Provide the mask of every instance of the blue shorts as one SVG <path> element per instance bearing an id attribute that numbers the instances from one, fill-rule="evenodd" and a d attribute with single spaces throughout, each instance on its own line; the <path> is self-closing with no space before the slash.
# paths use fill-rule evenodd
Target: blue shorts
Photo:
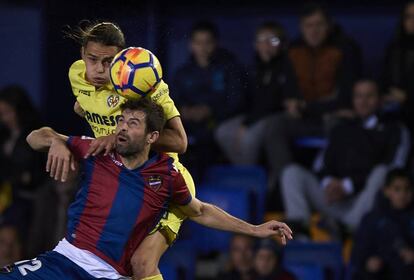
<path id="1" fill-rule="evenodd" d="M 37 280 L 84 280 L 92 280 L 99 279 L 94 277 L 70 260 L 64 256 L 54 251 L 49 251 L 32 260 L 27 260 L 19 262 L 1 269 L 0 274 L 0 279 L 14 279 Z M 102 280 L 106 278 L 98 278 Z"/>

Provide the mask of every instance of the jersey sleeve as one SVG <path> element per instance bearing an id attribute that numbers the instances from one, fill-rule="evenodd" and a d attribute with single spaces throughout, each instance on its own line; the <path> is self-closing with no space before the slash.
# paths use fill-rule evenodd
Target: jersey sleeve
<path id="1" fill-rule="evenodd" d="M 172 189 L 172 202 L 179 205 L 186 205 L 190 203 L 192 199 L 192 197 L 181 173 L 176 173 L 174 177 Z"/>
<path id="2" fill-rule="evenodd" d="M 163 81 L 161 81 L 160 86 L 159 84 L 158 88 L 151 96 L 152 101 L 153 101 L 162 107 L 164 111 L 165 120 L 169 120 L 175 117 L 180 116 L 180 114 L 173 101 L 169 94 L 169 89 L 167 84 Z"/>
<path id="3" fill-rule="evenodd" d="M 70 67 L 68 73 L 69 80 L 72 88 L 72 91 L 75 97 L 78 97 L 79 93 L 79 89 L 82 89 L 84 86 L 84 77 L 86 72 L 86 68 L 85 64 L 82 60 L 78 60 L 73 63 Z"/>
<path id="4" fill-rule="evenodd" d="M 74 155 L 77 160 L 79 160 L 83 159 L 87 152 L 91 143 L 92 139 L 87 137 L 81 136 L 83 137 L 74 136 L 70 136 L 67 141 L 67 145 L 68 147 Z"/>

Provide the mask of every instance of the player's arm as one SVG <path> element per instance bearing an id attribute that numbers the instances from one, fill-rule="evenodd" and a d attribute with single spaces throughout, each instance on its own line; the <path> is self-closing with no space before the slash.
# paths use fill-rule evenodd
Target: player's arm
<path id="1" fill-rule="evenodd" d="M 80 116 L 80 117 L 84 117 L 85 116 L 85 112 L 81 106 L 80 105 L 78 101 L 76 101 L 74 105 L 74 112 Z"/>
<path id="2" fill-rule="evenodd" d="M 50 177 L 51 177 L 57 180 L 60 179 L 63 183 L 68 178 L 69 169 L 76 170 L 75 160 L 71 152 L 66 144 L 68 137 L 64 135 L 58 133 L 49 127 L 44 127 L 33 131 L 28 135 L 26 139 L 28 143 L 34 150 L 39 151 L 44 151 L 48 152 L 48 158 L 46 166 L 46 171 L 50 173 Z"/>
<path id="3" fill-rule="evenodd" d="M 286 238 L 292 239 L 292 230 L 284 223 L 278 222 L 273 220 L 260 225 L 253 225 L 231 215 L 220 208 L 214 205 L 200 201 L 196 198 L 193 198 L 189 204 L 180 207 L 181 210 L 194 221 L 204 226 L 220 230 L 233 232 L 235 233 L 244 234 L 256 237 L 264 238 L 276 235 L 281 238 L 282 243 L 286 245 Z"/>
<path id="4" fill-rule="evenodd" d="M 68 138 L 67 136 L 59 134 L 51 128 L 49 127 L 43 127 L 41 128 L 33 131 L 28 135 L 26 139 L 31 148 L 37 151 L 43 151 L 47 152 L 51 146 L 55 143 L 61 143 L 65 144 Z"/>
<path id="5" fill-rule="evenodd" d="M 172 152 L 182 154 L 186 152 L 188 142 L 186 133 L 180 117 L 177 116 L 167 121 L 162 131 L 158 140 L 152 145 L 153 149 L 159 151 L 168 152 Z"/>

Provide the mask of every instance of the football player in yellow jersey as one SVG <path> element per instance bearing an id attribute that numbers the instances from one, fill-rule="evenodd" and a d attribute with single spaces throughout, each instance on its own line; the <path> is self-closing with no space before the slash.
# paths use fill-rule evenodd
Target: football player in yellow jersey
<path id="1" fill-rule="evenodd" d="M 108 22 L 101 22 L 90 27 L 85 30 L 79 30 L 76 37 L 82 45 L 81 52 L 82 59 L 73 63 L 69 70 L 69 77 L 76 100 L 74 107 L 75 112 L 84 117 L 91 127 L 96 138 L 92 144 L 88 153 L 93 155 L 103 152 L 107 153 L 112 149 L 115 142 L 114 132 L 120 111 L 120 105 L 126 100 L 122 97 L 117 95 L 110 82 L 109 75 L 109 67 L 114 56 L 126 46 L 122 31 L 115 24 Z M 159 259 L 176 237 L 182 222 L 185 218 L 180 211 L 171 206 L 166 216 L 162 219 L 155 232 L 151 233 L 140 246 L 135 253 L 131 261 L 133 265 L 136 279 L 162 279 L 158 266 Z M 190 174 L 184 166 L 178 162 L 177 153 L 185 153 L 187 146 L 187 137 L 178 111 L 169 95 L 168 85 L 162 81 L 151 96 L 152 100 L 162 106 L 165 112 L 166 124 L 162 133 L 154 148 L 161 151 L 168 152 L 175 160 L 175 164 L 182 174 L 192 195 L 195 195 L 194 183 Z M 50 173 L 57 179 L 62 174 L 59 170 Z M 68 166 L 63 174 L 66 177 Z"/>

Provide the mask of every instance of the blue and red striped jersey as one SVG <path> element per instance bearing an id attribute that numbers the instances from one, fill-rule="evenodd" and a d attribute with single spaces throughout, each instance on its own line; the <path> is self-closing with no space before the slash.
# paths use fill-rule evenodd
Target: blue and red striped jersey
<path id="1" fill-rule="evenodd" d="M 158 223 L 170 203 L 185 205 L 191 201 L 191 196 L 182 176 L 173 165 L 173 159 L 164 153 L 151 153 L 149 159 L 141 166 L 133 170 L 127 169 L 123 164 L 118 154 L 112 153 L 107 156 L 102 154 L 84 159 L 86 153 L 92 140 L 79 137 L 70 137 L 67 142 L 68 146 L 76 158 L 82 163 L 80 187 L 74 202 L 70 206 L 68 211 L 67 240 L 78 248 L 90 251 L 110 264 L 122 275 L 132 276 L 130 260 L 135 250 L 143 240 Z"/>

